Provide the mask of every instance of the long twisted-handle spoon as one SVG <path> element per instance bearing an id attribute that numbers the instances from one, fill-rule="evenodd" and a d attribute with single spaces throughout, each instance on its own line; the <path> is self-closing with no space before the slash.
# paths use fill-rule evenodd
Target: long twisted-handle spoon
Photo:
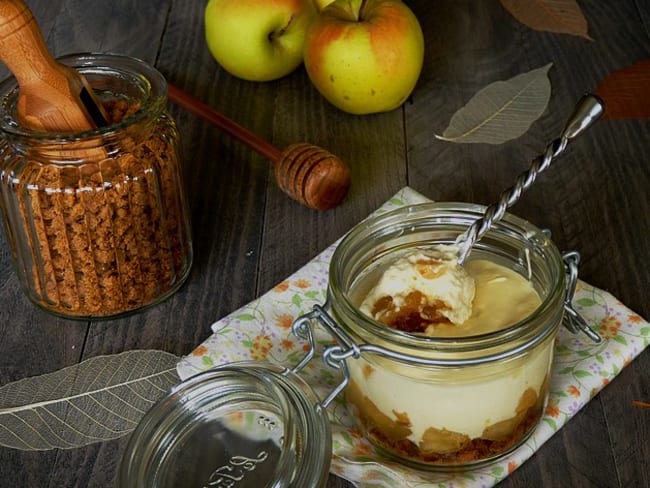
<path id="1" fill-rule="evenodd" d="M 471 226 L 463 233 L 457 237 L 456 244 L 459 248 L 458 264 L 463 264 L 473 246 L 491 227 L 494 222 L 498 221 L 504 216 L 506 209 L 518 201 L 522 193 L 530 187 L 540 173 L 548 168 L 554 159 L 564 152 L 569 142 L 593 124 L 601 115 L 604 111 L 604 104 L 601 99 L 594 95 L 589 94 L 582 97 L 576 106 L 572 115 L 568 120 L 559 138 L 549 144 L 543 154 L 534 160 L 529 168 L 518 176 L 515 184 L 502 192 L 498 201 L 487 207 L 482 217 L 473 222 Z"/>

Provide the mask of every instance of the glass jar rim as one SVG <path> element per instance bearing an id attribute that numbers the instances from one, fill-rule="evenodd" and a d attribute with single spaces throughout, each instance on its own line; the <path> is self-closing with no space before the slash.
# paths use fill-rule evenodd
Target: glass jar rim
<path id="1" fill-rule="evenodd" d="M 462 213 L 468 225 L 476 218 L 481 217 L 486 207 L 479 204 L 456 202 L 428 202 L 409 205 L 372 217 L 353 228 L 340 242 L 333 254 L 329 270 L 328 302 L 333 307 L 337 307 L 353 319 L 357 326 L 353 332 L 363 331 L 362 335 L 365 339 L 369 337 L 378 338 L 386 342 L 388 348 L 407 349 L 411 351 L 438 351 L 446 353 L 465 352 L 479 352 L 507 343 L 524 341 L 525 348 L 540 342 L 554 330 L 555 326 L 551 320 L 542 330 L 533 334 L 528 324 L 561 306 L 566 291 L 563 260 L 559 251 L 548 235 L 528 221 L 509 213 L 505 214 L 501 221 L 495 223 L 484 239 L 501 231 L 529 240 L 535 237 L 548 255 L 556 274 L 555 281 L 537 309 L 526 318 L 503 329 L 483 334 L 454 337 L 436 337 L 412 334 L 387 327 L 364 314 L 352 301 L 346 290 L 341 289 L 341 284 L 345 282 L 341 263 L 343 255 L 358 242 L 372 240 L 371 235 L 386 235 L 389 224 L 394 224 L 392 235 L 399 235 L 415 227 L 415 222 L 444 223 L 444 219 Z M 520 347 L 510 351 L 515 355 Z M 501 359 L 501 355 L 491 359 Z"/>
<path id="2" fill-rule="evenodd" d="M 174 458 L 178 451 L 196 448 L 198 452 L 206 448 L 204 444 L 189 446 L 181 440 L 193 429 L 199 429 L 203 426 L 183 417 L 198 416 L 211 424 L 223 421 L 232 405 L 237 404 L 237 414 L 264 409 L 268 406 L 270 411 L 277 410 L 281 425 L 277 425 L 273 419 L 265 418 L 257 421 L 281 428 L 279 456 L 274 457 L 273 476 L 268 486 L 322 486 L 329 473 L 331 450 L 331 430 L 327 413 L 318 403 L 316 395 L 308 384 L 292 370 L 274 364 L 251 361 L 242 361 L 222 365 L 192 376 L 175 386 L 149 410 L 131 435 L 121 462 L 118 481 L 120 487 L 149 486 Z M 268 457 L 247 458 L 248 472 L 254 471 L 258 463 L 267 461 Z M 213 473 L 231 472 L 233 465 L 224 464 L 216 467 Z M 238 486 L 250 486 L 243 475 Z M 161 460 L 155 457 L 161 450 L 165 452 Z M 288 451 L 295 448 L 300 451 L 296 454 Z M 247 459 L 240 456 L 232 456 L 238 459 Z M 260 486 L 253 479 L 254 486 Z"/>
<path id="3" fill-rule="evenodd" d="M 0 82 L 0 95 L 2 99 L 2 104 L 0 108 L 0 130 L 12 137 L 35 140 L 47 144 L 67 144 L 73 141 L 78 142 L 99 137 L 109 137 L 124 128 L 138 123 L 148 118 L 153 118 L 164 109 L 167 98 L 167 83 L 165 77 L 155 68 L 143 60 L 133 57 L 119 54 L 89 52 L 69 54 L 56 58 L 58 62 L 78 70 L 81 74 L 106 74 L 118 72 L 129 73 L 140 79 L 146 88 L 146 96 L 141 100 L 142 104 L 138 110 L 116 123 L 82 132 L 55 133 L 31 130 L 18 124 L 8 114 L 6 108 L 7 98 L 17 94 L 19 88 L 15 77 L 11 75 Z"/>

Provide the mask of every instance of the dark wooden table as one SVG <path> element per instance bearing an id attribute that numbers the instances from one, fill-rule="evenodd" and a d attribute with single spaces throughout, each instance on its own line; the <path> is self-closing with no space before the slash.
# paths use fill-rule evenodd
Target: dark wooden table
<path id="1" fill-rule="evenodd" d="M 406 184 L 434 200 L 491 203 L 559 132 L 579 95 L 594 88 L 611 72 L 650 56 L 650 3 L 643 0 L 581 0 L 579 4 L 588 21 L 592 41 L 576 36 L 536 31 L 515 20 L 498 1 L 408 0 L 423 28 L 427 47 L 423 72 L 410 101 L 390 113 L 357 117 L 335 110 L 311 86 L 303 68 L 280 80 L 261 84 L 240 81 L 223 72 L 207 52 L 203 30 L 204 1 L 154 0 L 28 0 L 54 55 L 83 51 L 115 52 L 139 57 L 155 65 L 169 80 L 280 147 L 302 140 L 327 148 L 351 164 L 353 184 L 347 199 L 336 210 L 314 212 L 291 201 L 275 186 L 269 162 L 217 130 L 175 106 L 170 107 L 181 131 L 192 217 L 195 259 L 190 279 L 171 299 L 148 311 L 118 320 L 92 323 L 59 319 L 35 308 L 20 291 L 3 231 L 0 241 L 0 384 L 60 369 L 90 357 L 139 348 L 161 349 L 180 355 L 187 354 L 210 334 L 209 324 L 265 292 L 311 259 Z M 581 279 L 612 293 L 641 316 L 650 317 L 648 286 L 650 282 L 650 121 L 636 120 L 603 120 L 575 143 L 567 155 L 544 175 L 511 211 L 541 227 L 550 228 L 560 249 L 576 249 L 582 253 Z M 646 350 L 502 485 L 507 486 L 580 486 L 613 487 L 650 486 L 650 410 L 631 405 L 633 400 L 650 401 L 650 353 Z M 433 137 L 444 130 L 453 113 L 485 85 L 551 63 L 552 96 L 547 111 L 522 137 L 501 145 L 445 143 Z M 112 485 L 126 438 L 79 449 L 37 452 L 0 449 L 0 485 L 4 487 L 103 487 Z M 330 487 L 347 487 L 351 484 L 331 476 Z"/>

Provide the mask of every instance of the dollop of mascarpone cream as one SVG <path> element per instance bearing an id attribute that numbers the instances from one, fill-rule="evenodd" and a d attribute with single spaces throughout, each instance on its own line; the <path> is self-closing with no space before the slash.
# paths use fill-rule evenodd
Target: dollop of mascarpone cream
<path id="1" fill-rule="evenodd" d="M 458 247 L 451 245 L 440 245 L 430 249 L 414 251 L 398 259 L 384 271 L 379 280 L 360 305 L 360 310 L 367 315 L 379 321 L 379 313 L 375 311 L 375 304 L 386 297 L 392 297 L 392 305 L 397 313 L 405 305 L 406 299 L 410 294 L 418 291 L 421 295 L 420 308 L 433 307 L 441 303 L 445 305 L 435 308 L 453 324 L 462 324 L 472 315 L 472 303 L 475 292 L 475 281 L 458 262 Z"/>

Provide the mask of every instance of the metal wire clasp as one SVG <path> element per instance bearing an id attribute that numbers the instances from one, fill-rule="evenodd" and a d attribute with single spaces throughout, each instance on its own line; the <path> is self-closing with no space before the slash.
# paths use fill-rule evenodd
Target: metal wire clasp
<path id="1" fill-rule="evenodd" d="M 318 405 L 325 409 L 333 400 L 348 384 L 350 380 L 350 375 L 346 360 L 351 358 L 358 359 L 363 354 L 375 354 L 394 360 L 429 366 L 452 366 L 469 365 L 484 362 L 484 359 L 479 358 L 459 360 L 443 360 L 422 358 L 390 350 L 377 345 L 368 343 L 358 344 L 347 334 L 325 310 L 328 306 L 327 301 L 323 306 L 315 305 L 311 311 L 297 318 L 292 325 L 293 334 L 309 342 L 309 350 L 300 362 L 291 371 L 296 373 L 303 369 L 315 356 L 316 344 L 312 328 L 312 321 L 315 320 L 334 338 L 335 344 L 324 348 L 322 356 L 324 362 L 329 366 L 343 371 L 343 378 L 340 384 Z M 488 359 L 497 360 L 502 358 L 502 354 L 494 354 Z M 528 344 L 523 344 L 519 348 L 525 348 Z"/>
<path id="2" fill-rule="evenodd" d="M 592 329 L 578 312 L 573 308 L 572 301 L 575 294 L 578 277 L 578 266 L 580 259 L 580 254 L 576 251 L 570 251 L 562 255 L 567 275 L 566 293 L 564 305 L 565 314 L 563 318 L 563 323 L 566 328 L 573 333 L 582 332 L 595 343 L 600 343 L 602 339 L 599 334 Z"/>
<path id="3" fill-rule="evenodd" d="M 312 320 L 316 320 L 328 331 L 335 341 L 334 345 L 327 347 L 323 350 L 323 361 L 332 368 L 339 369 L 343 371 L 343 378 L 340 384 L 320 403 L 320 407 L 326 408 L 340 392 L 344 390 L 350 380 L 349 370 L 345 360 L 349 358 L 359 358 L 361 354 L 361 349 L 347 333 L 341 329 L 325 310 L 329 304 L 325 303 L 324 306 L 315 305 L 311 311 L 297 318 L 292 325 L 293 334 L 309 342 L 309 350 L 300 362 L 291 370 L 296 373 L 301 370 L 313 359 L 316 349 L 316 344 L 311 324 Z"/>

